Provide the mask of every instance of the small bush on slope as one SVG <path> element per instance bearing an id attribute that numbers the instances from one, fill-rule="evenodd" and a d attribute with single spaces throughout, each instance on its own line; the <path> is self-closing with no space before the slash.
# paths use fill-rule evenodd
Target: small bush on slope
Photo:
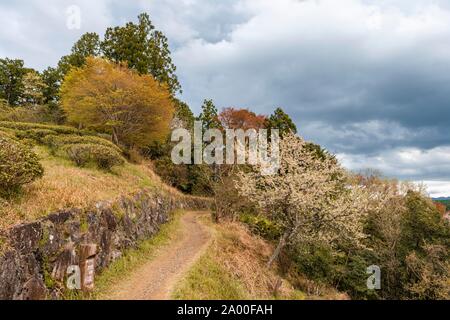
<path id="1" fill-rule="evenodd" d="M 113 149 L 104 146 L 98 145 L 91 145 L 90 149 L 92 153 L 93 158 L 99 169 L 110 170 L 112 167 L 122 165 L 126 162 L 123 157 Z"/>
<path id="2" fill-rule="evenodd" d="M 37 155 L 26 146 L 18 142 L 4 136 L 0 134 L 0 195 L 6 196 L 10 196 L 18 191 L 22 185 L 29 183 L 43 176 L 43 168 L 38 159 Z"/>
<path id="3" fill-rule="evenodd" d="M 37 123 L 14 122 L 6 121 L 0 121 L 0 127 L 13 129 L 25 131 L 33 129 L 43 129 L 52 130 L 59 134 L 67 134 L 88 135 L 95 135 L 95 133 L 85 130 L 79 130 L 73 127 L 47 124 Z"/>
<path id="4" fill-rule="evenodd" d="M 245 223 L 250 229 L 254 233 L 266 239 L 273 241 L 279 238 L 281 233 L 280 228 L 278 225 L 266 217 L 259 215 L 245 214 L 245 213 L 240 216 L 241 222 Z"/>
<path id="5" fill-rule="evenodd" d="M 0 135 L 7 137 L 14 140 L 17 140 L 16 133 L 17 132 L 13 129 L 5 128 L 0 127 Z"/>
<path id="6" fill-rule="evenodd" d="M 91 161 L 95 163 L 99 169 L 107 170 L 111 170 L 112 167 L 125 164 L 124 158 L 115 150 L 109 147 L 104 146 L 100 145 L 88 144 L 70 144 L 63 147 L 64 152 L 65 151 L 70 160 L 74 162 L 78 166 L 83 166 L 87 163 Z"/>
<path id="7" fill-rule="evenodd" d="M 120 153 L 121 149 L 110 141 L 100 137 L 92 136 L 67 135 L 66 135 L 48 135 L 43 139 L 43 143 L 49 147 L 53 152 L 65 145 L 72 144 L 93 144 L 100 145 L 114 149 Z"/>
<path id="8" fill-rule="evenodd" d="M 89 161 L 90 159 L 90 153 L 88 147 L 90 145 L 83 145 L 71 144 L 63 147 L 63 151 L 65 152 L 67 156 L 76 166 L 81 167 L 85 166 Z"/>
<path id="9" fill-rule="evenodd" d="M 44 138 L 47 136 L 57 134 L 56 131 L 48 129 L 29 129 L 31 130 L 21 131 L 17 130 L 15 134 L 17 138 L 21 139 L 30 139 L 34 140 L 39 143 L 42 143 Z"/>

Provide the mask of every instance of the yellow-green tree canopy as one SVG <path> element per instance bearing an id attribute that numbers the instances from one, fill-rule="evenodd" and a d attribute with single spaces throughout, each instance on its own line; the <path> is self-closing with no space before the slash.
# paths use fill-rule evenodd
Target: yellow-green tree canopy
<path id="1" fill-rule="evenodd" d="M 163 140 L 169 132 L 174 112 L 173 100 L 171 98 L 169 90 L 158 82 L 150 75 L 140 75 L 123 64 L 116 64 L 105 59 L 89 57 L 83 67 L 72 69 L 65 77 L 61 90 L 61 98 L 62 106 L 68 117 L 69 122 L 100 131 L 112 133 L 114 143 L 121 145 L 143 147 L 148 145 L 155 141 Z"/>

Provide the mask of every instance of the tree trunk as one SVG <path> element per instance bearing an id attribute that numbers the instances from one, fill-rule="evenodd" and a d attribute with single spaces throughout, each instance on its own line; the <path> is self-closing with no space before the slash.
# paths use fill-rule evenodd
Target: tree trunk
<path id="1" fill-rule="evenodd" d="M 213 211 L 213 215 L 214 223 L 218 223 L 217 224 L 220 222 L 219 213 L 219 209 L 220 211 L 217 201 L 217 195 L 214 195 L 214 201 L 215 207 Z"/>
<path id="2" fill-rule="evenodd" d="M 112 135 L 113 143 L 117 144 L 115 145 L 119 145 L 119 143 L 117 133 L 115 128 L 113 127 L 112 133 L 113 133 Z"/>
<path id="3" fill-rule="evenodd" d="M 289 235 L 290 234 L 286 232 L 280 239 L 278 244 L 274 252 L 270 258 L 267 264 L 267 267 L 270 268 L 273 263 L 278 257 L 281 252 L 281 250 L 285 247 L 286 243 L 287 238 L 288 240 Z"/>

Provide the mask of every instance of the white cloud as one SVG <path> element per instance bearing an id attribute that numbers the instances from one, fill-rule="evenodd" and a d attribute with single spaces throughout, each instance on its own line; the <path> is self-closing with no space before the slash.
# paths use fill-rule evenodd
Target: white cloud
<path id="1" fill-rule="evenodd" d="M 338 159 L 342 162 L 344 166 L 356 172 L 364 170 L 369 168 L 378 170 L 387 176 L 392 177 L 419 182 L 423 182 L 429 187 L 428 189 L 432 196 L 441 196 L 445 195 L 450 196 L 450 147 L 438 147 L 428 150 L 422 150 L 415 148 L 401 148 L 390 150 L 386 150 L 372 156 L 362 155 L 355 155 L 342 153 L 337 155 Z"/>
<path id="2" fill-rule="evenodd" d="M 430 181 L 426 180 L 424 181 L 415 181 L 418 183 L 422 183 L 426 185 L 427 187 L 428 193 L 429 193 L 431 197 L 435 198 L 442 197 L 449 197 L 450 195 L 450 181 Z"/>
<path id="3" fill-rule="evenodd" d="M 42 69 L 56 64 L 61 56 L 67 54 L 75 41 L 85 32 L 99 32 L 103 34 L 104 30 L 113 23 L 109 6 L 112 1 L 66 0 L 60 1 L 56 0 L 42 1 L 38 0 L 24 1 L 19 0 L 12 3 L 0 3 L 0 20 L 2 24 L 0 31 L 0 55 L 12 58 L 19 58 L 25 60 L 26 66 Z M 72 5 L 77 5 L 81 10 L 81 30 L 68 30 L 67 25 L 67 14 L 66 9 Z"/>
<path id="4" fill-rule="evenodd" d="M 390 150 L 386 150 L 371 156 L 356 154 L 337 153 L 340 160 L 349 168 L 356 170 L 371 168 L 377 169 L 390 176 L 397 176 L 401 177 L 412 176 L 419 177 L 424 176 L 428 173 L 436 175 L 432 178 L 436 179 L 440 177 L 446 179 L 450 179 L 450 147 L 439 147 L 428 150 L 423 150 L 416 148 L 398 148 Z"/>

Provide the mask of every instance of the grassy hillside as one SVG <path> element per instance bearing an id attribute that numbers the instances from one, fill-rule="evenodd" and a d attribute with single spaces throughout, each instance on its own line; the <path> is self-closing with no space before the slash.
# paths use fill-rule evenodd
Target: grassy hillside
<path id="1" fill-rule="evenodd" d="M 42 217 L 53 211 L 69 207 L 89 207 L 99 201 L 113 200 L 121 195 L 131 193 L 143 188 L 163 188 L 171 192 L 177 192 L 166 186 L 152 170 L 150 161 L 143 161 L 139 164 L 135 164 L 125 161 L 123 165 L 115 166 L 110 170 L 99 170 L 94 163 L 87 163 L 81 167 L 75 165 L 70 159 L 60 152 L 57 152 L 42 142 L 45 138 L 43 134 L 50 134 L 54 137 L 69 139 L 84 137 L 73 128 L 60 126 L 51 126 L 51 131 L 38 131 L 39 130 L 47 130 L 44 125 L 36 125 L 42 128 L 36 129 L 34 124 L 0 123 L 0 131 L 21 142 L 32 145 L 32 150 L 37 154 L 44 169 L 43 177 L 29 184 L 23 186 L 19 195 L 5 199 L 0 198 L 0 229 L 19 223 Z M 109 141 L 100 137 L 94 137 L 101 143 L 108 145 Z M 42 135 L 36 135 L 37 131 Z M 26 130 L 17 129 L 19 127 Z"/>

